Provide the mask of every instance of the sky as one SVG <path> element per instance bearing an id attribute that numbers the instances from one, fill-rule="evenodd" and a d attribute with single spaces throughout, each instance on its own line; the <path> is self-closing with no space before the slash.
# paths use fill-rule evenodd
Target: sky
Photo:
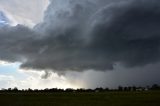
<path id="1" fill-rule="evenodd" d="M 160 29 L 160 1 L 156 0 L 79 0 L 5 0 L 1 0 L 0 3 L 0 88 L 18 87 L 20 89 L 25 89 L 30 88 L 35 89 L 54 88 L 52 87 L 63 88 L 89 88 L 104 87 L 114 88 L 120 86 L 146 86 L 156 84 L 160 84 Z"/>

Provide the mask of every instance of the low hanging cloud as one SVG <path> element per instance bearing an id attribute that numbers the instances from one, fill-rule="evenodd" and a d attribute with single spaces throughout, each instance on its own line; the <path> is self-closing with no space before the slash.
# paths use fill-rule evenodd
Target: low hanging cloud
<path id="1" fill-rule="evenodd" d="M 100 0 L 102 1 L 94 0 L 51 0 L 47 10 L 45 11 L 45 15 L 42 23 L 37 24 L 33 29 L 28 28 L 22 25 L 18 25 L 14 27 L 8 26 L 0 28 L 0 60 L 3 60 L 11 62 L 22 62 L 21 68 L 42 69 L 50 69 L 56 71 L 65 71 L 69 70 L 78 71 L 82 71 L 91 69 L 100 71 L 109 70 L 113 69 L 113 68 L 116 63 L 120 63 L 127 67 L 131 67 L 144 66 L 148 64 L 153 64 L 160 61 L 160 19 L 160 1 L 156 0 Z"/>

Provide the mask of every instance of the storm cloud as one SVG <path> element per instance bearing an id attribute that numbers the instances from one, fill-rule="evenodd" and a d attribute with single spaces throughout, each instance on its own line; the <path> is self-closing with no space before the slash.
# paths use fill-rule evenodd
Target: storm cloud
<path id="1" fill-rule="evenodd" d="M 22 25 L 18 25 L 13 27 L 7 26 L 0 28 L 0 60 L 12 62 L 18 62 L 22 63 L 21 68 L 44 69 L 50 69 L 56 71 L 66 71 L 70 70 L 75 71 L 82 71 L 91 69 L 100 71 L 111 70 L 113 69 L 115 64 L 119 63 L 127 67 L 139 67 L 155 63 L 160 62 L 160 17 L 160 1 L 156 0 L 89 0 L 51 0 L 47 10 L 45 11 L 45 15 L 42 23 L 37 24 L 33 29 L 28 28 Z"/>

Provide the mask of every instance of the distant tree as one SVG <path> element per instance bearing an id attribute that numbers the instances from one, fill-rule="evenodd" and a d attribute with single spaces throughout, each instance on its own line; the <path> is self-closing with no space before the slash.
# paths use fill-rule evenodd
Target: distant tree
<path id="1" fill-rule="evenodd" d="M 128 87 L 124 87 L 124 91 L 128 91 Z"/>
<path id="2" fill-rule="evenodd" d="M 27 91 L 29 92 L 31 92 L 34 91 L 30 88 L 29 87 Z"/>
<path id="3" fill-rule="evenodd" d="M 132 87 L 130 85 L 128 88 L 128 91 L 132 91 Z"/>
<path id="4" fill-rule="evenodd" d="M 36 92 L 40 91 L 38 89 L 34 89 L 35 93 Z"/>
<path id="5" fill-rule="evenodd" d="M 136 86 L 132 86 L 131 90 L 134 91 L 136 91 Z"/>
<path id="6" fill-rule="evenodd" d="M 107 91 L 111 90 L 108 88 L 103 89 L 106 91 Z"/>
<path id="7" fill-rule="evenodd" d="M 73 92 L 75 90 L 71 88 L 69 88 L 64 91 L 69 92 Z"/>
<path id="8" fill-rule="evenodd" d="M 157 84 L 155 84 L 150 88 L 153 90 L 159 90 L 160 89 L 160 85 L 159 87 Z"/>
<path id="9" fill-rule="evenodd" d="M 94 90 L 90 89 L 85 89 L 87 90 L 83 89 L 83 93 L 84 91 L 87 92 L 94 92 Z"/>
<path id="10" fill-rule="evenodd" d="M 16 88 L 15 86 L 12 91 L 13 91 L 17 92 L 18 90 L 17 86 Z"/>
<path id="11" fill-rule="evenodd" d="M 57 92 L 59 90 L 57 88 L 53 88 L 48 91 L 52 92 Z"/>
<path id="12" fill-rule="evenodd" d="M 118 89 L 118 91 L 123 91 L 123 87 L 121 86 L 119 86 Z"/>
<path id="13" fill-rule="evenodd" d="M 78 92 L 85 92 L 86 90 L 82 88 L 75 90 Z M 89 90 L 89 89 L 88 88 L 88 90 Z"/>
<path id="14" fill-rule="evenodd" d="M 96 88 L 95 91 L 96 92 L 101 92 L 105 90 L 101 87 L 100 88 Z"/>
<path id="15" fill-rule="evenodd" d="M 12 91 L 12 88 L 9 88 L 6 90 L 11 91 Z"/>

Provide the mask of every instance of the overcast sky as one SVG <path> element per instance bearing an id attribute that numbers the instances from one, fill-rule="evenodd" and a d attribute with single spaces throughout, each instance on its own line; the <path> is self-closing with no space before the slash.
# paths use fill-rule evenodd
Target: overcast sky
<path id="1" fill-rule="evenodd" d="M 159 73 L 160 64 L 160 1 L 156 0 L 79 0 L 22 0 L 1 0 L 0 3 L 0 76 L 0 88 L 5 88 L 17 86 L 19 88 L 50 88 L 55 87 L 64 88 L 71 87 L 76 88 L 83 87 L 87 88 L 104 87 L 130 86 L 134 85 L 139 86 L 145 86 L 155 84 L 155 83 L 160 84 L 160 71 Z"/>

